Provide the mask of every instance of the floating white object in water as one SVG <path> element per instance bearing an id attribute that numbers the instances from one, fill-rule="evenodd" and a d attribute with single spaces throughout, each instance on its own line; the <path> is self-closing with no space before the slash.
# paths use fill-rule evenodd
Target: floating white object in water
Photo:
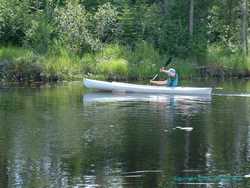
<path id="1" fill-rule="evenodd" d="M 250 174 L 246 174 L 248 175 L 244 175 L 244 178 L 250 178 Z"/>
<path id="2" fill-rule="evenodd" d="M 123 175 L 128 174 L 137 174 L 150 173 L 161 173 L 164 171 L 160 170 L 142 170 L 140 171 L 136 171 L 124 172 L 122 173 Z"/>
<path id="3" fill-rule="evenodd" d="M 188 131 L 192 131 L 193 129 L 193 127 L 180 127 L 178 126 L 173 129 L 178 129 Z"/>
<path id="4" fill-rule="evenodd" d="M 213 155 L 210 153 L 206 153 L 205 156 L 207 157 L 211 157 Z"/>

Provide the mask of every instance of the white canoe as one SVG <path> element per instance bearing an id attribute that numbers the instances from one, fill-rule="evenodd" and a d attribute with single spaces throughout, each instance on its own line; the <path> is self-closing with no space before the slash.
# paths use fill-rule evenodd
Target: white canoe
<path id="1" fill-rule="evenodd" d="M 210 95 L 212 91 L 212 88 L 191 87 L 172 87 L 158 86 L 144 85 L 132 84 L 117 82 L 113 82 L 101 81 L 89 79 L 84 79 L 83 83 L 85 87 L 100 90 L 108 91 L 121 92 L 138 93 L 142 93 L 163 94 L 168 94 L 189 95 Z"/>

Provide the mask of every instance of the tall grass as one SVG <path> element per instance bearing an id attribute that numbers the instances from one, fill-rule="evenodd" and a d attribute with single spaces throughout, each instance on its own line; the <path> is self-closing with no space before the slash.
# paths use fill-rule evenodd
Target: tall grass
<path id="1" fill-rule="evenodd" d="M 44 72 L 44 73 L 49 80 L 71 80 L 78 79 L 82 78 L 80 59 L 81 58 L 76 55 L 72 53 L 71 53 L 66 49 L 62 47 L 61 47 L 56 54 L 54 51 L 53 53 L 49 53 L 45 56 L 41 62 L 44 66 L 45 67 Z"/>
<path id="2" fill-rule="evenodd" d="M 165 57 L 161 57 L 158 51 L 151 45 L 143 41 L 142 41 L 136 45 L 134 50 L 132 51 L 127 51 L 126 55 L 128 59 L 129 65 L 129 77 L 133 79 L 140 79 L 140 80 L 152 78 L 153 74 L 154 74 L 159 71 L 159 68 L 165 63 L 166 59 Z"/>
<path id="3" fill-rule="evenodd" d="M 108 61 L 104 62 L 98 64 L 97 69 L 97 71 L 101 74 L 103 74 L 105 78 L 110 79 L 117 79 L 122 80 L 127 79 L 128 73 L 128 63 L 125 59 L 119 58 L 115 59 L 112 59 Z"/>
<path id="4" fill-rule="evenodd" d="M 21 48 L 14 47 L 8 46 L 10 47 L 4 47 L 0 48 L 0 80 L 19 81 L 36 80 L 40 80 L 40 75 L 43 69 L 43 67 L 39 64 L 40 56 L 35 54 L 30 50 Z"/>
<path id="5" fill-rule="evenodd" d="M 100 52 L 96 53 L 94 58 L 89 58 L 94 56 L 88 56 L 88 58 L 93 60 L 96 65 L 95 73 L 98 74 L 104 75 L 104 78 L 109 79 L 138 79 L 142 80 L 145 79 L 152 78 L 153 74 L 158 71 L 161 66 L 165 61 L 165 57 L 162 58 L 157 50 L 153 48 L 153 46 L 143 41 L 138 43 L 133 50 L 117 44 L 113 44 L 105 46 Z"/>
<path id="6" fill-rule="evenodd" d="M 96 71 L 100 74 L 105 75 L 103 76 L 107 79 L 119 79 L 119 80 L 123 79 L 127 79 L 128 75 L 128 63 L 126 58 L 125 53 L 127 49 L 117 44 L 110 44 L 103 48 L 100 52 L 96 54 Z"/>
<path id="7" fill-rule="evenodd" d="M 101 51 L 93 53 L 86 53 L 81 56 L 75 54 L 63 47 L 60 43 L 56 43 L 51 47 L 47 54 L 41 55 L 35 53 L 29 49 L 14 47 L 0 47 L 0 80 L 23 81 L 40 81 L 75 80 L 79 80 L 86 76 L 90 76 L 99 79 L 110 79 L 115 80 L 134 79 L 141 80 L 150 79 L 157 73 L 159 73 L 159 68 L 163 66 L 168 58 L 164 55 L 160 55 L 158 51 L 151 45 L 142 41 L 137 44 L 133 49 L 127 48 L 118 44 L 110 44 L 104 47 Z M 198 76 L 198 67 L 205 67 L 208 76 L 228 75 L 229 76 L 250 76 L 250 56 L 244 57 L 238 52 L 233 53 L 224 50 L 224 49 L 217 46 L 210 46 L 208 52 L 207 57 L 203 59 L 204 63 L 200 63 L 199 61 L 189 58 L 183 59 L 177 58 L 173 58 L 172 64 L 168 66 L 168 68 L 172 67 L 176 69 L 181 79 L 187 79 Z M 163 74 L 159 74 L 161 79 L 165 79 L 167 75 Z"/>
<path id="8" fill-rule="evenodd" d="M 0 50 L 0 79 L 10 81 L 45 81 L 50 80 L 48 81 L 67 80 L 78 79 L 82 78 L 82 68 L 79 57 L 69 52 L 64 48 L 60 48 L 57 52 L 49 53 L 43 56 L 38 55 L 28 49 L 23 48 L 11 47 L 2 47 Z"/>
<path id="9" fill-rule="evenodd" d="M 218 70 L 219 69 L 224 75 L 229 76 L 244 76 L 249 75 L 250 71 L 250 56 L 243 57 L 245 56 L 240 52 L 235 52 L 233 53 L 222 48 L 218 46 L 210 46 L 208 52 L 206 61 L 207 66 L 212 67 L 213 67 L 214 71 Z"/>
<path id="10" fill-rule="evenodd" d="M 31 50 L 23 48 L 17 47 L 9 46 L 7 47 L 0 47 L 0 60 L 10 60 L 8 61 L 13 60 L 15 60 L 19 58 L 29 58 L 33 56 L 34 56 L 34 54 Z"/>
<path id="11" fill-rule="evenodd" d="M 181 59 L 177 58 L 173 61 L 175 62 L 171 64 L 167 67 L 172 67 L 176 69 L 178 73 L 180 81 L 181 80 L 186 79 L 190 79 L 198 76 L 197 65 L 195 61 L 194 63 L 192 59 Z"/>

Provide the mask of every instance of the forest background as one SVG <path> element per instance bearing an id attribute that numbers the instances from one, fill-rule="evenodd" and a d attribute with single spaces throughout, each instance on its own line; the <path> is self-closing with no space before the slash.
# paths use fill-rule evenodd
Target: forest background
<path id="1" fill-rule="evenodd" d="M 217 77 L 221 78 L 246 77 L 250 76 L 250 57 L 248 53 L 248 36 L 249 26 L 248 6 L 250 1 L 244 0 L 113 0 L 0 0 L 0 81 L 39 81 L 78 80 L 84 77 L 90 77 L 98 79 L 132 80 L 143 80 L 152 78 L 166 62 L 169 57 L 173 57 L 172 65 L 176 68 L 180 74 L 182 79 L 197 77 Z"/>

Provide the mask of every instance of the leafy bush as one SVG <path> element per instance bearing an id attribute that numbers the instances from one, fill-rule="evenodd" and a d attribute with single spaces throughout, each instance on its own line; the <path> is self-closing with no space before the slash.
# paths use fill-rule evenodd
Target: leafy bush
<path id="1" fill-rule="evenodd" d="M 39 63 L 40 59 L 40 57 L 36 55 L 31 51 L 30 50 L 11 47 L 7 47 L 9 48 L 1 48 L 0 51 L 0 78 L 5 80 L 14 81 L 40 81 L 43 79 L 42 76 L 43 66 Z"/>
<path id="2" fill-rule="evenodd" d="M 104 74 L 105 77 L 109 79 L 123 79 L 127 78 L 128 74 L 128 62 L 125 55 L 127 50 L 123 47 L 117 44 L 110 44 L 105 47 L 99 52 L 95 54 L 96 70 L 97 74 Z"/>
<path id="3" fill-rule="evenodd" d="M 86 53 L 81 59 L 80 63 L 82 68 L 82 71 L 80 71 L 84 74 L 88 74 L 86 75 L 92 74 L 96 74 L 96 61 L 95 54 L 93 53 Z"/>
<path id="4" fill-rule="evenodd" d="M 69 47 L 70 49 L 79 54 L 86 50 L 90 49 L 95 50 L 100 48 L 100 43 L 97 38 L 95 38 L 91 32 L 89 27 L 91 15 L 86 11 L 84 7 L 78 4 L 73 4 L 69 2 L 66 6 L 67 7 L 60 8 L 56 10 L 56 15 L 55 19 L 58 24 L 58 28 L 61 38 L 65 41 L 65 45 Z"/>
<path id="5" fill-rule="evenodd" d="M 124 57 L 126 54 L 126 48 L 118 44 L 108 44 L 110 45 L 106 45 L 101 51 L 96 53 L 96 57 L 97 61 L 103 61 L 111 59 L 116 58 Z"/>
<path id="6" fill-rule="evenodd" d="M 29 25 L 31 17 L 28 13 L 29 11 L 29 6 L 28 1 L 25 1 L 21 3 L 19 1 L 13 0 L 1 0 L 0 3 L 0 41 L 1 43 L 10 44 L 16 44 L 21 45 L 23 41 L 25 36 L 25 32 L 29 27 Z"/>
<path id="7" fill-rule="evenodd" d="M 129 63 L 129 77 L 132 78 L 136 78 L 143 79 L 152 77 L 154 73 L 158 72 L 160 67 L 163 66 L 164 62 L 165 62 L 165 58 L 161 58 L 160 54 L 159 53 L 152 45 L 143 41 L 139 43 L 135 47 L 134 51 L 129 51 L 126 56 L 127 56 Z"/>
<path id="8" fill-rule="evenodd" d="M 25 35 L 24 46 L 31 48 L 40 53 L 46 53 L 48 50 L 51 43 L 52 34 L 54 30 L 54 29 L 51 24 L 50 24 L 46 18 L 46 14 L 45 16 L 43 12 L 38 12 L 33 18 L 30 23 L 30 27 L 25 31 Z"/>
<path id="9" fill-rule="evenodd" d="M 207 55 L 206 66 L 211 67 L 216 71 L 216 69 L 220 69 L 220 71 L 223 75 L 228 76 L 240 76 L 249 75 L 250 71 L 250 61 L 248 56 L 246 57 L 243 56 L 240 51 L 231 51 L 231 49 L 225 49 L 224 47 L 216 45 L 212 45 L 214 46 L 209 46 Z"/>
<path id="10" fill-rule="evenodd" d="M 121 58 L 117 59 L 112 59 L 108 61 L 100 63 L 97 64 L 97 69 L 99 73 L 104 74 L 104 76 L 108 79 L 126 79 L 128 74 L 128 64 L 126 60 Z"/>
<path id="11" fill-rule="evenodd" d="M 0 60 L 14 60 L 20 57 L 26 57 L 33 56 L 34 54 L 31 50 L 23 48 L 13 47 L 14 46 L 10 46 L 8 47 L 4 47 L 0 48 Z"/>
<path id="12" fill-rule="evenodd" d="M 55 81 L 65 79 L 69 80 L 82 78 L 82 66 L 80 63 L 80 58 L 77 56 L 68 52 L 66 49 L 61 47 L 57 52 L 50 53 L 42 57 L 35 54 L 31 51 L 27 49 L 19 48 L 10 47 L 6 48 L 0 48 L 0 79 L 11 81 L 47 81 L 45 80 Z"/>
<path id="13" fill-rule="evenodd" d="M 172 61 L 174 62 L 169 65 L 173 67 L 177 70 L 179 77 L 180 82 L 183 79 L 189 79 L 193 77 L 198 76 L 198 69 L 196 68 L 197 66 L 195 62 L 194 64 L 192 59 L 178 59 L 180 58 L 176 59 L 176 58 Z"/>
<path id="14" fill-rule="evenodd" d="M 116 37 L 112 35 L 115 35 L 118 30 L 117 29 L 118 26 L 117 25 L 118 13 L 115 7 L 112 6 L 110 2 L 108 2 L 104 4 L 100 6 L 99 6 L 94 16 L 94 20 L 95 28 L 97 35 L 98 38 L 103 42 L 107 42 L 112 40 Z"/>
<path id="15" fill-rule="evenodd" d="M 80 59 L 79 57 L 73 54 L 68 52 L 66 49 L 62 48 L 61 47 L 60 53 L 54 54 L 49 54 L 44 58 L 43 62 L 42 62 L 45 67 L 44 72 L 45 76 L 50 80 L 57 80 L 82 78 L 81 72 L 81 68 Z"/>

